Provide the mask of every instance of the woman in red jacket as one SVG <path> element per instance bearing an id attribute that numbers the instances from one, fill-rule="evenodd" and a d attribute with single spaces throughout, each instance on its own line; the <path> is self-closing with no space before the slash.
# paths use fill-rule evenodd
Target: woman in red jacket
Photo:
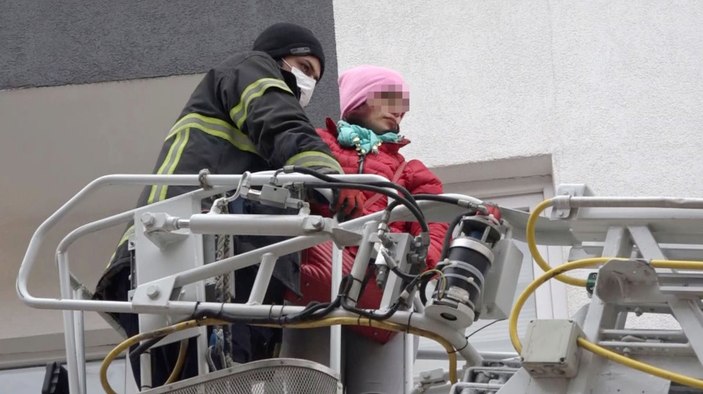
<path id="1" fill-rule="evenodd" d="M 331 119 L 326 119 L 326 127 L 317 130 L 347 174 L 374 174 L 383 176 L 404 187 L 414 194 L 442 194 L 442 183 L 420 160 L 406 160 L 399 150 L 411 142 L 400 134 L 400 124 L 409 107 L 409 91 L 401 75 L 390 69 L 373 66 L 359 66 L 343 73 L 339 78 L 340 104 L 342 119 L 336 123 Z M 388 379 L 389 365 L 381 360 L 391 356 L 402 367 L 403 335 L 394 336 L 393 332 L 367 327 L 352 327 L 345 331 L 346 360 L 359 360 L 362 356 L 364 363 L 354 363 L 355 371 L 347 370 L 347 386 L 360 384 L 359 379 L 366 381 L 358 392 L 365 392 L 368 387 L 385 387 L 382 392 L 402 392 L 402 386 L 396 391 L 394 379 Z M 331 282 L 332 241 L 303 251 L 301 262 L 301 297 L 289 296 L 289 300 L 301 306 L 313 301 L 326 302 L 330 300 Z M 288 332 L 284 333 L 285 355 L 307 358 L 327 364 L 328 343 L 318 337 L 314 346 L 309 341 L 311 332 Z M 431 242 L 428 252 L 427 269 L 434 268 L 440 256 L 443 239 L 448 227 L 443 223 L 429 223 Z M 385 209 L 387 203 L 387 197 L 365 190 L 363 197 L 357 200 L 353 216 L 364 215 Z M 382 292 L 372 277 L 367 284 L 357 306 L 366 309 L 379 308 Z M 396 222 L 391 224 L 391 231 L 418 235 L 421 229 L 417 222 Z M 356 248 L 346 248 L 343 254 L 343 274 L 349 274 L 354 261 Z M 378 368 L 386 372 L 376 377 L 369 376 L 373 370 Z M 317 334 L 324 335 L 329 330 L 320 330 Z M 377 353 L 376 357 L 363 357 L 371 353 Z M 363 371 L 359 371 L 360 364 L 364 364 Z"/>

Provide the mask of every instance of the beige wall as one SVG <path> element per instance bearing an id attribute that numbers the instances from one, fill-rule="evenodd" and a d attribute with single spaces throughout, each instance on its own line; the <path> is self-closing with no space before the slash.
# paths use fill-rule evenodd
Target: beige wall
<path id="1" fill-rule="evenodd" d="M 5 91 L 0 91 L 0 167 L 3 171 L 0 180 L 0 268 L 0 317 L 0 368 L 4 359 L 13 358 L 7 354 L 18 350 L 18 344 L 27 351 L 48 346 L 37 336 L 63 332 L 60 312 L 31 309 L 21 303 L 16 295 L 15 282 L 20 263 L 32 234 L 39 224 L 90 181 L 102 175 L 116 173 L 147 173 L 151 171 L 162 141 L 200 77 L 196 75 L 133 81 Z M 42 250 L 38 268 L 30 279 L 30 290 L 33 295 L 58 297 L 58 278 L 53 259 L 53 253 L 58 242 L 68 231 L 97 217 L 133 207 L 139 188 L 125 190 L 108 189 L 86 202 L 83 209 L 68 216 L 63 224 L 49 234 L 49 242 Z M 94 286 L 109 257 L 122 229 L 115 229 L 78 242 L 71 250 L 72 271 L 90 288 Z M 96 314 L 89 313 L 87 325 L 92 329 L 106 326 Z M 91 345 L 114 341 L 114 336 L 94 335 L 88 338 Z M 62 337 L 48 336 L 62 344 Z"/>

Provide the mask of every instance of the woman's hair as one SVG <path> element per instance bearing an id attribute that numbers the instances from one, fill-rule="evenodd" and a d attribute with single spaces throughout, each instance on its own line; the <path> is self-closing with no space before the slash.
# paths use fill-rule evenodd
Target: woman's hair
<path id="1" fill-rule="evenodd" d="M 366 127 L 364 123 L 365 115 L 368 111 L 368 107 L 365 102 L 353 109 L 349 111 L 341 118 L 351 124 L 354 124 Z"/>

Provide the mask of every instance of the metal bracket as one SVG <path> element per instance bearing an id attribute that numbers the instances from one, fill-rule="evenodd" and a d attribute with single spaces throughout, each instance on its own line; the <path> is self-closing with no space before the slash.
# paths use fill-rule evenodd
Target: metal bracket
<path id="1" fill-rule="evenodd" d="M 583 196 L 593 196 L 594 194 L 588 186 L 584 184 L 561 184 L 557 186 L 555 195 L 560 196 L 579 197 Z M 572 212 L 572 208 L 556 206 L 556 204 L 552 209 L 551 219 L 565 219 L 571 216 Z"/>
<path id="2" fill-rule="evenodd" d="M 646 262 L 637 260 L 632 260 L 628 261 L 613 261 L 609 262 L 602 267 L 599 272 L 596 284 L 596 294 L 604 301 L 608 303 L 626 304 L 630 303 L 635 304 L 666 302 L 669 298 L 661 293 L 658 280 L 657 274 L 654 268 Z"/>
<path id="3" fill-rule="evenodd" d="M 398 269 L 402 272 L 406 272 L 410 265 L 406 258 L 413 241 L 412 236 L 406 233 L 387 234 L 387 238 L 391 241 L 389 252 L 390 256 L 398 263 Z M 390 306 L 392 301 L 396 299 L 402 290 L 401 286 L 404 280 L 393 273 L 388 271 L 388 276 L 386 281 L 380 308 L 384 309 Z M 377 268 L 380 265 L 386 265 L 390 271 L 390 265 L 380 253 L 376 257 L 375 264 Z"/>
<path id="4" fill-rule="evenodd" d="M 141 215 L 140 220 L 144 228 L 144 235 L 161 250 L 166 250 L 170 246 L 183 241 L 189 236 L 184 233 L 173 232 L 179 229 L 177 223 L 178 218 L 168 215 L 167 213 L 159 212 L 154 213 L 150 212 L 146 212 Z"/>
<path id="5" fill-rule="evenodd" d="M 263 205 L 281 208 L 286 208 L 301 209 L 306 207 L 310 204 L 301 199 L 291 197 L 291 190 L 285 186 L 279 186 L 271 184 L 263 184 L 260 191 L 243 186 L 241 190 L 241 197 L 259 202 Z"/>
<path id="6" fill-rule="evenodd" d="M 132 303 L 136 312 L 145 313 L 160 311 L 166 309 L 174 291 L 175 280 L 175 276 L 169 276 L 164 278 L 142 284 L 135 289 L 133 294 Z"/>

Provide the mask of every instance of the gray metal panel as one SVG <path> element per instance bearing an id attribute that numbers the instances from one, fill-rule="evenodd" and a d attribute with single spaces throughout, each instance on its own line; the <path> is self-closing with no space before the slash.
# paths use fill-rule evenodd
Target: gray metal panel
<path id="1" fill-rule="evenodd" d="M 93 1 L 69 0 L 54 2 L 40 0 L 18 1 L 2 0 L 0 7 L 0 89 L 76 84 L 200 73 L 220 62 L 234 52 L 250 48 L 257 34 L 270 24 L 282 21 L 298 23 L 312 29 L 322 42 L 328 60 L 325 75 L 317 90 L 311 106 L 311 116 L 314 124 L 321 124 L 322 114 L 336 117 L 338 112 L 336 82 L 337 71 L 333 7 L 331 1 L 292 2 L 279 0 L 221 0 L 199 1 L 176 0 L 124 1 L 97 0 Z"/>

